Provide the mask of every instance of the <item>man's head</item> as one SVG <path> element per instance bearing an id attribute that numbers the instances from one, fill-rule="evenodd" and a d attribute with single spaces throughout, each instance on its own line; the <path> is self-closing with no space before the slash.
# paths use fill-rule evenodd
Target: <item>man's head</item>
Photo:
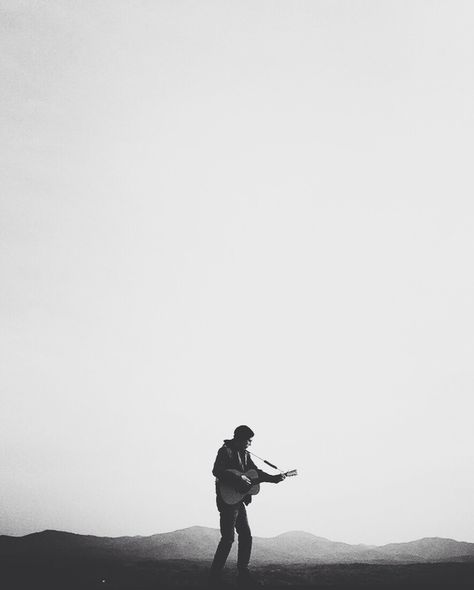
<path id="1" fill-rule="evenodd" d="M 234 441 L 237 448 L 245 450 L 251 444 L 254 433 L 248 426 L 244 425 L 239 425 L 234 431 Z"/>

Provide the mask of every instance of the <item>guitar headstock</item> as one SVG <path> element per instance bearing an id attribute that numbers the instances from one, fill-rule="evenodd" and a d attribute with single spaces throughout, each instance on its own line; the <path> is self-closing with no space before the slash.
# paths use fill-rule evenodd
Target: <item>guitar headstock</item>
<path id="1" fill-rule="evenodd" d="M 296 476 L 298 474 L 296 469 L 292 470 L 291 470 L 285 473 L 285 476 L 288 477 Z"/>

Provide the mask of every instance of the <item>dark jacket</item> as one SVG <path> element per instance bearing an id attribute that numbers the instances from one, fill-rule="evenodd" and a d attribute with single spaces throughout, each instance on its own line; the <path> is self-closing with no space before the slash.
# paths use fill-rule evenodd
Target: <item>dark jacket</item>
<path id="1" fill-rule="evenodd" d="M 223 445 L 218 451 L 214 464 L 212 472 L 216 479 L 216 493 L 219 499 L 219 489 L 218 482 L 223 481 L 231 484 L 240 478 L 239 476 L 225 471 L 229 469 L 235 469 L 244 472 L 254 468 L 258 474 L 260 482 L 266 482 L 277 483 L 278 475 L 274 476 L 263 471 L 257 468 L 248 451 L 240 451 L 240 458 L 233 439 L 225 439 Z M 245 504 L 249 504 L 252 500 L 251 495 L 246 495 L 243 500 Z"/>

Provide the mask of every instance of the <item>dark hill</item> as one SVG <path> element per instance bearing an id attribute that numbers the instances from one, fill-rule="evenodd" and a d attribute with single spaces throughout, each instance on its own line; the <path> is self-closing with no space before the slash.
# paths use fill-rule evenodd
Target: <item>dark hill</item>
<path id="1" fill-rule="evenodd" d="M 0 558 L 45 560 L 68 559 L 120 560 L 130 562 L 149 560 L 211 560 L 219 538 L 219 530 L 211 528 L 195 526 L 175 531 L 147 536 L 101 537 L 49 530 L 20 537 L 0 536 Z M 354 545 L 333 541 L 301 531 L 292 531 L 270 538 L 254 537 L 253 562 L 262 564 L 271 562 L 286 563 L 413 563 L 455 561 L 474 561 L 474 543 L 459 542 L 451 539 L 427 538 L 405 543 L 390 544 L 382 546 Z M 236 548 L 234 544 L 230 560 L 235 559 Z"/>

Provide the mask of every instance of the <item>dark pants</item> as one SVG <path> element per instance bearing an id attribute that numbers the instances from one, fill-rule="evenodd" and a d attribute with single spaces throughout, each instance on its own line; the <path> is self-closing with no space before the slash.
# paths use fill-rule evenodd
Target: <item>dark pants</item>
<path id="1" fill-rule="evenodd" d="M 224 567 L 235 537 L 234 529 L 238 531 L 238 553 L 237 566 L 240 571 L 248 569 L 252 545 L 252 538 L 247 516 L 245 503 L 241 502 L 235 505 L 227 505 L 217 498 L 217 505 L 220 515 L 220 524 L 221 538 L 217 548 L 215 554 L 211 567 L 211 571 L 214 575 L 220 573 Z"/>

